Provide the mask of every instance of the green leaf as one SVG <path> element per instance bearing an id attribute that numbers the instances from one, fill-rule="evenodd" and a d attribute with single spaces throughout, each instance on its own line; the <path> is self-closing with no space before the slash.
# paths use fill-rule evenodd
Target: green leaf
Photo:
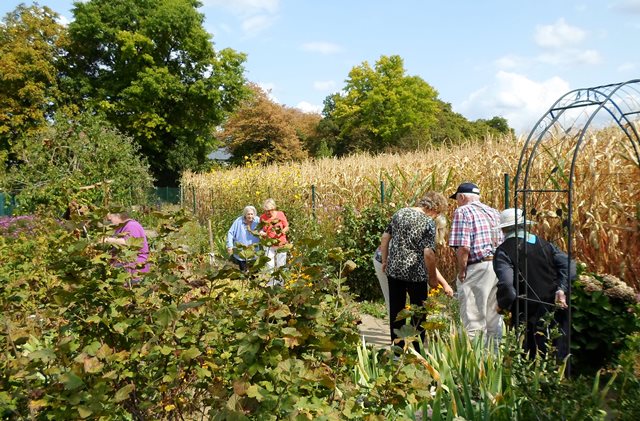
<path id="1" fill-rule="evenodd" d="M 61 383 L 64 385 L 65 390 L 74 390 L 84 385 L 82 379 L 74 373 L 70 371 L 71 372 L 64 373 L 60 378 Z"/>
<path id="2" fill-rule="evenodd" d="M 283 305 L 271 313 L 270 316 L 277 318 L 283 318 L 287 317 L 292 314 L 289 308 L 289 307 L 283 304 Z"/>
<path id="3" fill-rule="evenodd" d="M 93 414 L 93 411 L 85 406 L 78 406 L 78 412 L 80 416 L 80 417 L 84 419 L 87 418 Z"/>
<path id="4" fill-rule="evenodd" d="M 82 352 L 92 356 L 95 356 L 98 350 L 102 347 L 101 343 L 97 341 L 93 341 L 93 342 L 83 348 Z"/>
<path id="5" fill-rule="evenodd" d="M 283 329 L 282 330 L 283 335 L 298 337 L 302 336 L 302 335 L 296 328 L 292 327 L 287 327 Z"/>
<path id="6" fill-rule="evenodd" d="M 184 337 L 188 332 L 189 334 L 189 328 L 185 327 L 186 326 L 181 326 L 175 330 L 175 334 L 176 338 L 180 339 Z"/>
<path id="7" fill-rule="evenodd" d="M 93 357 L 91 358 L 85 358 L 84 361 L 84 371 L 87 373 L 97 373 L 101 371 L 104 366 L 104 364 L 100 362 L 97 358 Z"/>
<path id="8" fill-rule="evenodd" d="M 56 356 L 55 352 L 53 350 L 49 349 L 42 349 L 28 354 L 28 358 L 33 361 L 41 361 L 44 363 L 48 363 L 55 360 Z"/>
<path id="9" fill-rule="evenodd" d="M 201 355 L 201 351 L 198 349 L 194 347 L 192 347 L 187 350 L 182 352 L 180 356 L 185 361 L 189 361 L 195 358 L 200 355 Z"/>
<path id="10" fill-rule="evenodd" d="M 123 334 L 127 329 L 130 325 L 130 323 L 128 320 L 124 320 L 119 322 L 114 325 L 113 326 L 113 330 L 118 333 L 121 334 Z"/>
<path id="11" fill-rule="evenodd" d="M 114 397 L 114 401 L 116 402 L 120 402 L 127 399 L 129 395 L 135 388 L 134 384 L 128 384 L 123 387 L 119 389 L 116 393 Z"/>
<path id="12" fill-rule="evenodd" d="M 247 396 L 250 397 L 255 398 L 258 402 L 262 402 L 263 401 L 265 397 L 263 387 L 262 389 L 259 385 L 253 384 L 247 389 Z"/>
<path id="13" fill-rule="evenodd" d="M 195 300 L 197 301 L 192 301 L 184 303 L 182 303 L 177 307 L 179 311 L 182 311 L 193 308 L 196 308 L 206 303 L 202 300 Z"/>
<path id="14" fill-rule="evenodd" d="M 164 328 L 168 326 L 173 322 L 179 318 L 179 314 L 175 306 L 168 306 L 162 308 L 155 313 L 156 324 Z"/>

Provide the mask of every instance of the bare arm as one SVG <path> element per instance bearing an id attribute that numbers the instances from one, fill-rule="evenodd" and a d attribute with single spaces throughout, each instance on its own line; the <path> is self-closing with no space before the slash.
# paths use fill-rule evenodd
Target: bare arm
<path id="1" fill-rule="evenodd" d="M 391 239 L 391 234 L 384 232 L 381 237 L 381 241 L 380 245 L 382 264 L 382 270 L 385 274 L 386 273 L 387 261 L 388 259 L 389 243 Z"/>
<path id="2" fill-rule="evenodd" d="M 428 282 L 431 287 L 437 287 L 439 282 L 438 273 L 439 273 L 436 267 L 436 259 L 434 250 L 430 248 L 425 248 L 423 253 L 424 257 L 425 268 L 427 269 L 428 275 Z"/>
<path id="3" fill-rule="evenodd" d="M 468 258 L 470 251 L 469 247 L 461 246 L 456 249 L 456 258 L 458 274 L 457 277 L 460 282 L 464 282 L 466 277 L 467 265 Z"/>
<path id="4" fill-rule="evenodd" d="M 453 295 L 453 291 L 451 287 L 446 280 L 441 274 L 437 268 L 436 269 L 436 273 L 438 281 L 438 282 L 442 287 L 444 291 L 447 296 L 452 297 Z"/>
<path id="5" fill-rule="evenodd" d="M 104 237 L 103 239 L 103 243 L 113 244 L 120 245 L 126 245 L 126 239 L 122 237 Z"/>

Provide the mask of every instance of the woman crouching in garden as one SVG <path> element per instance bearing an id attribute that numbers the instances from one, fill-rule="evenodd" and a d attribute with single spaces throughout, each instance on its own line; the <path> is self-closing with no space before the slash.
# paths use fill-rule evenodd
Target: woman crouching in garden
<path id="1" fill-rule="evenodd" d="M 149 248 L 145 231 L 141 224 L 137 221 L 129 216 L 128 212 L 124 211 L 112 212 L 107 214 L 107 218 L 116 228 L 113 236 L 105 237 L 102 242 L 122 246 L 126 245 L 129 238 L 140 238 L 142 242 L 134 261 L 126 262 L 117 261 L 114 256 L 114 266 L 123 268 L 132 275 L 131 283 L 136 284 L 140 282 L 140 274 L 149 272 L 150 265 L 147 261 L 149 256 Z"/>

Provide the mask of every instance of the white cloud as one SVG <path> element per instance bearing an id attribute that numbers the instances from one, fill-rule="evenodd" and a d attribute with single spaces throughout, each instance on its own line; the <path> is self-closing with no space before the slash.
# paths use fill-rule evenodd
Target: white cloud
<path id="1" fill-rule="evenodd" d="M 330 91 L 334 89 L 336 85 L 336 82 L 332 80 L 329 80 L 325 81 L 314 81 L 313 84 L 313 88 L 318 91 Z"/>
<path id="2" fill-rule="evenodd" d="M 264 15 L 256 15 L 243 20 L 241 26 L 244 33 L 249 36 L 253 36 L 266 29 L 273 25 L 274 21 L 273 17 L 268 16 Z"/>
<path id="3" fill-rule="evenodd" d="M 302 111 L 306 113 L 321 113 L 324 106 L 320 105 L 316 105 L 306 102 L 307 101 L 302 101 L 297 104 L 295 108 L 297 108 Z"/>
<path id="4" fill-rule="evenodd" d="M 537 25 L 534 37 L 535 42 L 541 47 L 546 48 L 563 48 L 567 46 L 579 44 L 586 37 L 586 32 L 580 28 L 568 25 L 562 17 L 558 21 L 550 25 Z"/>
<path id="5" fill-rule="evenodd" d="M 602 60 L 601 56 L 597 50 L 584 50 L 568 49 L 566 50 L 542 53 L 537 58 L 537 60 L 542 63 L 556 65 L 565 65 L 582 64 L 591 65 L 600 63 Z"/>
<path id="6" fill-rule="evenodd" d="M 623 0 L 617 2 L 613 4 L 612 8 L 617 11 L 625 13 L 640 14 L 640 0 Z"/>
<path id="7" fill-rule="evenodd" d="M 302 50 L 310 52 L 315 52 L 323 54 L 333 54 L 338 53 L 342 51 L 342 47 L 336 44 L 331 43 L 327 42 L 310 42 L 302 45 Z"/>
<path id="8" fill-rule="evenodd" d="M 638 70 L 638 64 L 636 63 L 628 62 L 620 65 L 617 69 L 620 72 L 628 73 L 635 72 L 637 68 Z"/>
<path id="9" fill-rule="evenodd" d="M 276 88 L 275 84 L 271 82 L 257 82 L 257 85 L 266 93 L 270 100 L 276 103 L 280 103 L 280 102 L 273 92 Z"/>
<path id="10" fill-rule="evenodd" d="M 557 76 L 541 82 L 534 81 L 521 74 L 501 71 L 496 74 L 493 83 L 474 92 L 461 104 L 459 111 L 468 118 L 474 120 L 479 118 L 488 119 L 494 116 L 500 116 L 507 119 L 510 126 L 515 129 L 518 134 L 528 134 L 538 120 L 560 96 L 569 91 L 569 84 Z"/>
<path id="11" fill-rule="evenodd" d="M 275 14 L 279 7 L 279 0 L 202 0 L 203 6 L 222 7 L 239 16 L 250 16 L 263 13 L 271 14 Z"/>
<path id="12" fill-rule="evenodd" d="M 58 17 L 57 22 L 61 25 L 66 27 L 72 22 L 65 16 L 60 14 Z"/>
<path id="13" fill-rule="evenodd" d="M 277 19 L 277 14 L 279 7 L 279 0 L 204 0 L 203 5 L 209 7 L 219 7 L 227 10 L 240 19 L 242 31 L 246 36 L 253 37 L 273 25 Z"/>
<path id="14" fill-rule="evenodd" d="M 522 57 L 513 55 L 508 55 L 502 57 L 495 60 L 495 64 L 499 69 L 504 70 L 508 70 L 515 69 L 524 65 L 528 60 Z"/>

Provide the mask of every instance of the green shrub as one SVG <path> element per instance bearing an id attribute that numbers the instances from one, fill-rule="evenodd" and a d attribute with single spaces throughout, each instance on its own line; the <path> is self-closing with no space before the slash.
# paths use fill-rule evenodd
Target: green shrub
<path id="1" fill-rule="evenodd" d="M 132 275 L 111 265 L 112 248 L 98 241 L 106 229 L 102 223 L 106 210 L 98 209 L 63 223 L 38 217 L 28 236 L 24 231 L 13 237 L 0 236 L 0 306 L 0 349 L 0 417 L 12 419 L 149 419 L 194 418 L 274 419 L 296 414 L 308 418 L 337 417 L 351 397 L 350 370 L 354 363 L 358 338 L 356 317 L 342 286 L 343 280 L 316 266 L 309 268 L 298 264 L 301 255 L 296 252 L 289 268 L 279 274 L 285 284 L 281 287 L 264 287 L 271 275 L 262 272 L 263 256 L 249 274 L 242 274 L 229 264 L 214 267 L 181 243 L 192 221 L 186 213 L 144 215 L 156 235 L 150 238 L 152 269 L 135 288 L 125 287 Z M 123 254 L 136 254 L 136 246 L 123 248 Z"/>
<path id="2" fill-rule="evenodd" d="M 573 284 L 571 301 L 572 305 L 572 323 L 571 350 L 575 360 L 573 367 L 579 372 L 593 372 L 601 367 L 615 362 L 622 351 L 626 350 L 625 339 L 629 335 L 640 330 L 640 307 L 636 300 L 635 291 L 612 275 L 590 275 L 582 274 Z"/>
<path id="3" fill-rule="evenodd" d="M 380 206 L 368 207 L 359 212 L 350 206 L 344 208 L 341 215 L 342 223 L 338 231 L 336 240 L 338 245 L 347 252 L 349 257 L 356 263 L 357 267 L 347 276 L 347 283 L 354 294 L 363 300 L 378 300 L 382 298 L 382 292 L 379 286 L 372 263 L 373 254 L 380 243 L 381 236 L 388 223 L 392 209 Z"/>
<path id="4" fill-rule="evenodd" d="M 25 139 L 15 148 L 16 162 L 0 180 L 0 189 L 15 194 L 20 213 L 30 213 L 39 208 L 54 214 L 61 215 L 69 203 L 74 199 L 84 203 L 103 204 L 108 199 L 124 204 L 140 203 L 146 196 L 153 183 L 146 161 L 138 155 L 138 147 L 134 144 L 132 139 L 122 134 L 96 115 L 84 114 L 72 120 L 59 119 L 54 125 Z"/>

